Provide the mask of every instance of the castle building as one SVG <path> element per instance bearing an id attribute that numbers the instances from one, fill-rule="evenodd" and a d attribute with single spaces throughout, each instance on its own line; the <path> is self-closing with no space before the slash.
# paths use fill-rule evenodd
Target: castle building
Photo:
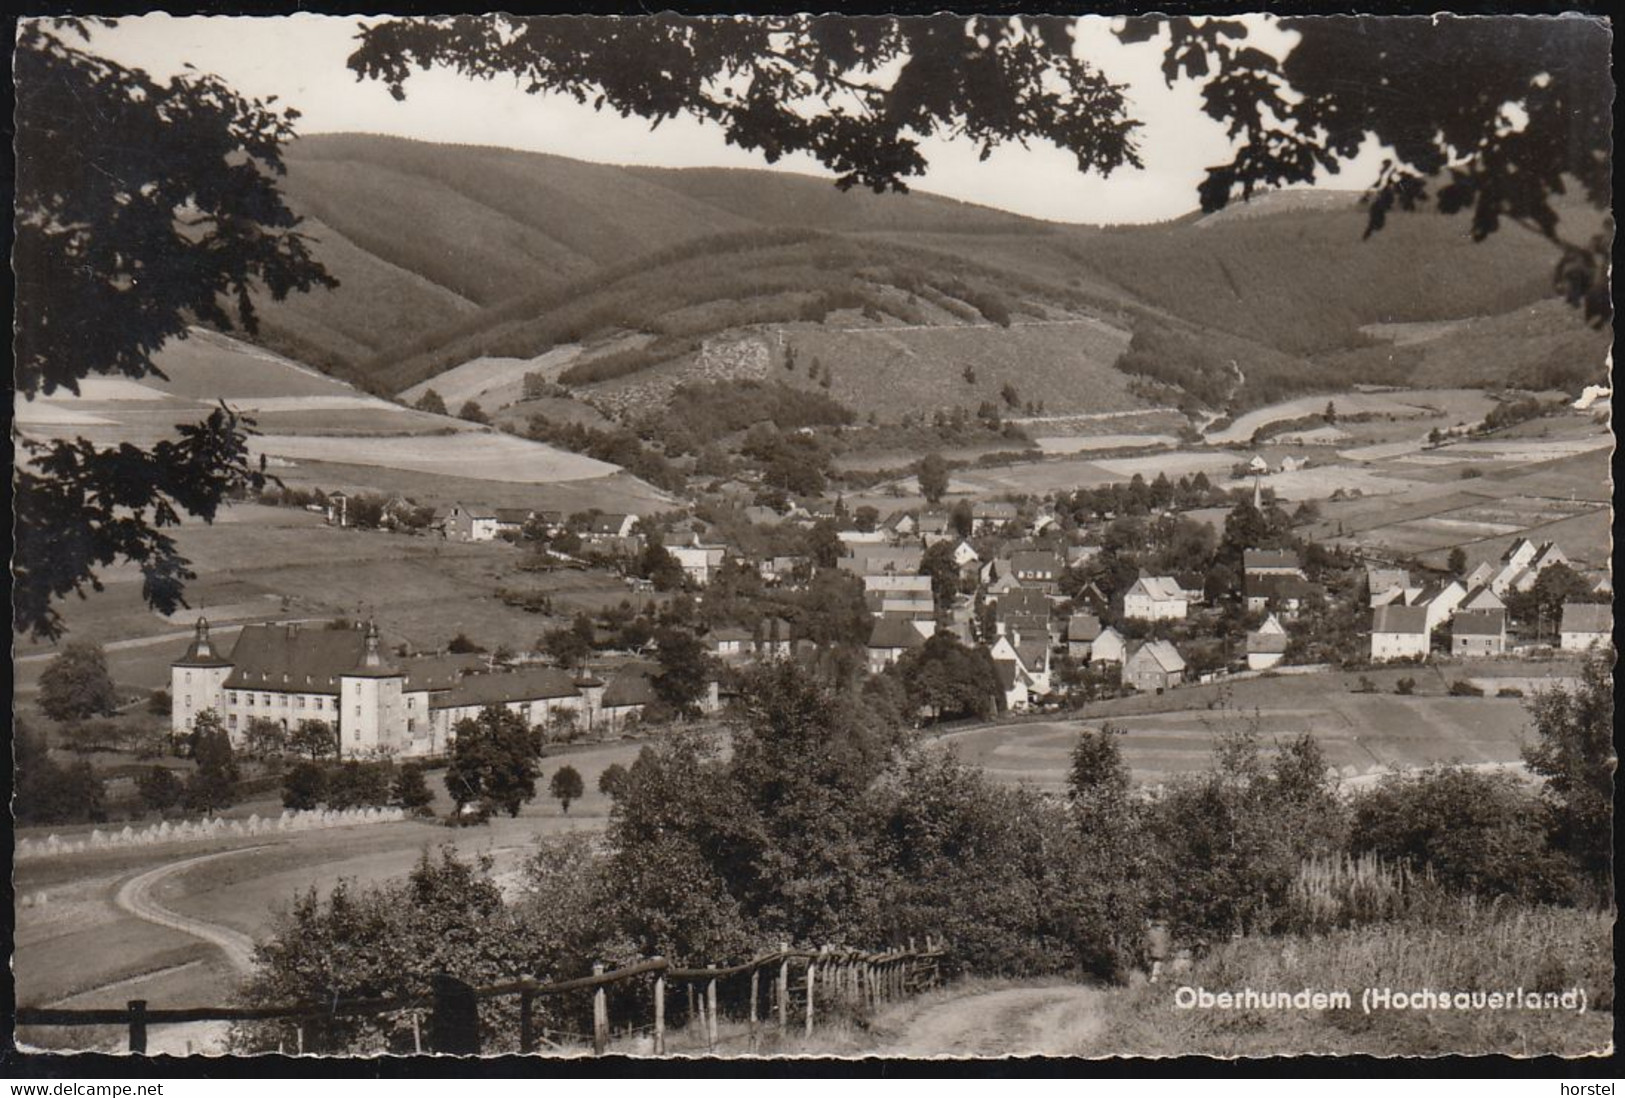
<path id="1" fill-rule="evenodd" d="M 592 728 L 601 720 L 619 724 L 628 714 L 625 704 L 609 713 L 604 682 L 551 668 L 529 668 L 509 672 L 487 671 L 479 658 L 449 656 L 393 661 L 383 654 L 375 625 L 360 629 L 303 629 L 297 624 L 244 626 L 228 657 L 212 641 L 207 620 L 200 618 L 189 650 L 171 666 L 172 734 L 189 734 L 200 712 L 214 710 L 234 742 L 241 742 L 251 719 L 271 720 L 290 731 L 306 720 L 321 720 L 336 728 L 342 757 L 442 755 L 450 746 L 457 723 L 493 706 L 508 709 L 533 726 L 547 727 L 565 719 L 577 727 Z M 608 688 L 636 674 L 625 668 L 612 676 Z"/>

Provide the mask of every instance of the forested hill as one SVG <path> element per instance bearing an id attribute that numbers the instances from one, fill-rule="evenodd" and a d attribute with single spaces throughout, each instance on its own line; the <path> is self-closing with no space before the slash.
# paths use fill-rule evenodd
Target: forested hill
<path id="1" fill-rule="evenodd" d="M 1496 318 L 1491 359 L 1473 356 L 1480 376 L 1435 379 L 1488 383 L 1553 362 L 1590 361 L 1602 339 L 1528 310 L 1549 298 L 1555 252 L 1548 243 L 1510 226 L 1482 245 L 1469 241 L 1465 219 L 1422 214 L 1394 218 L 1385 232 L 1363 240 L 1365 218 L 1354 193 L 1270 196 L 1248 207 L 1145 227 L 1095 228 L 1045 222 L 918 192 L 905 195 L 840 192 L 826 180 L 769 171 L 619 167 L 506 149 L 434 144 L 370 135 L 303 137 L 289 148 L 285 191 L 340 289 L 263 305 L 263 340 L 274 349 L 382 392 L 396 393 L 481 355 L 533 358 L 561 345 L 634 334 L 659 346 L 619 360 L 607 373 L 622 377 L 682 360 L 707 339 L 761 326 L 977 326 L 1068 318 L 1099 321 L 1123 337 L 1089 349 L 1089 363 L 1113 365 L 1138 337 L 1138 363 L 1156 356 L 1159 379 L 1209 402 L 1220 397 L 1215 352 L 1260 363 L 1260 373 L 1315 388 L 1317 375 L 1405 381 L 1428 363 L 1363 330 L 1370 325 Z M 1438 371 L 1460 374 L 1459 354 Z M 1261 380 L 1242 400 L 1264 399 Z"/>

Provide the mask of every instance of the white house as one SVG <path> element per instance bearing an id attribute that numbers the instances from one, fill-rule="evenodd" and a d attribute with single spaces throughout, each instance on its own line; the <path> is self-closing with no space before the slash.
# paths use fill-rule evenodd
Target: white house
<path id="1" fill-rule="evenodd" d="M 1600 603 L 1565 603 L 1560 626 L 1560 649 L 1567 651 L 1582 651 L 1605 647 L 1612 641 L 1612 608 L 1610 604 Z"/>
<path id="2" fill-rule="evenodd" d="M 1279 664 L 1285 656 L 1289 635 L 1275 614 L 1270 614 L 1257 631 L 1249 632 L 1246 637 L 1247 666 L 1252 670 L 1264 670 Z"/>
<path id="3" fill-rule="evenodd" d="M 1124 658 L 1126 645 L 1123 637 L 1114 627 L 1105 627 L 1094 640 L 1091 646 L 1091 662 L 1098 663 L 1112 662 L 1121 663 Z"/>
<path id="4" fill-rule="evenodd" d="M 1493 610 L 1505 610 L 1505 603 L 1486 585 L 1471 586 L 1458 608 L 1458 612 L 1477 612 Z"/>
<path id="5" fill-rule="evenodd" d="M 667 546 L 667 551 L 683 570 L 687 579 L 699 586 L 707 586 L 721 569 L 727 554 L 727 547 L 719 545 L 705 545 L 697 543 L 689 545 Z"/>
<path id="6" fill-rule="evenodd" d="M 1174 578 L 1169 576 L 1149 577 L 1141 576 L 1124 595 L 1124 616 L 1129 619 L 1154 621 L 1186 618 L 1188 609 L 1188 594 Z"/>
<path id="7" fill-rule="evenodd" d="M 1371 658 L 1374 662 L 1402 659 L 1426 657 L 1429 651 L 1430 637 L 1426 608 L 1422 606 L 1402 606 L 1391 604 L 1375 608 L 1372 612 L 1372 627 L 1370 644 Z"/>
<path id="8" fill-rule="evenodd" d="M 446 516 L 445 529 L 448 536 L 465 541 L 490 541 L 495 539 L 499 531 L 500 523 L 495 509 L 478 505 L 458 503 L 452 506 Z"/>
<path id="9" fill-rule="evenodd" d="M 967 540 L 960 540 L 953 550 L 953 561 L 959 568 L 963 569 L 979 562 L 980 556 Z"/>
<path id="10" fill-rule="evenodd" d="M 1449 622 L 1468 593 L 1457 579 L 1430 582 L 1410 605 L 1425 609 L 1426 626 L 1429 632 Z"/>
<path id="11" fill-rule="evenodd" d="M 1366 574 L 1370 608 L 1374 608 L 1395 603 L 1408 604 L 1422 589 L 1406 569 L 1368 566 Z"/>

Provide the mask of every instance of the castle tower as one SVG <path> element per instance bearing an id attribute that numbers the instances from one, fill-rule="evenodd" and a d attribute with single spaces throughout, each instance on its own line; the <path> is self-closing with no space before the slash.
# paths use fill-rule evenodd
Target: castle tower
<path id="1" fill-rule="evenodd" d="M 344 673 L 340 679 L 340 754 L 347 757 L 364 757 L 400 752 L 406 745 L 406 709 L 403 695 L 404 673 L 389 662 L 382 653 L 376 622 L 368 621 L 363 654 L 356 668 Z"/>
<path id="2" fill-rule="evenodd" d="M 200 616 L 196 624 L 194 638 L 186 653 L 171 666 L 172 734 L 183 735 L 190 732 L 197 714 L 208 708 L 223 716 L 223 685 L 233 666 L 232 662 L 220 654 L 213 645 L 207 620 Z"/>

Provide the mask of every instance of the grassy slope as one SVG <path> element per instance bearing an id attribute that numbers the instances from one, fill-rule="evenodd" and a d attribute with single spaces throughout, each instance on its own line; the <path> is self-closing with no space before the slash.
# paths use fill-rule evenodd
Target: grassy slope
<path id="1" fill-rule="evenodd" d="M 766 171 L 624 168 L 499 149 L 439 145 L 363 135 L 304 138 L 290 149 L 287 194 L 346 286 L 331 294 L 306 295 L 267 309 L 267 340 L 327 369 L 368 377 L 378 387 L 396 392 L 484 353 L 530 357 L 561 341 L 624 327 L 657 332 L 674 324 L 688 336 L 726 334 L 742 323 L 781 323 L 795 302 L 763 296 L 871 283 L 875 265 L 895 261 L 903 244 L 919 266 L 960 268 L 972 285 L 997 287 L 1014 309 L 1042 313 L 1058 300 L 1119 325 L 1156 321 L 1187 331 L 1264 382 L 1285 377 L 1317 390 L 1347 377 L 1455 384 L 1502 381 L 1534 361 L 1596 358 L 1601 339 L 1580 331 L 1568 310 L 1546 303 L 1553 257 L 1550 244 L 1513 227 L 1475 245 L 1460 219 L 1421 214 L 1397 218 L 1382 232 L 1364 241 L 1365 216 L 1348 195 L 1279 196 L 1210 217 L 1115 229 L 1055 225 L 928 195 L 843 194 L 822 179 Z M 727 234 L 778 229 L 838 233 L 844 245 L 792 245 L 764 258 L 760 240 L 723 239 L 704 257 L 645 263 L 665 249 Z M 1371 324 L 1428 322 L 1483 317 L 1454 338 L 1397 347 L 1360 329 Z M 695 310 L 708 304 L 700 333 Z"/>

